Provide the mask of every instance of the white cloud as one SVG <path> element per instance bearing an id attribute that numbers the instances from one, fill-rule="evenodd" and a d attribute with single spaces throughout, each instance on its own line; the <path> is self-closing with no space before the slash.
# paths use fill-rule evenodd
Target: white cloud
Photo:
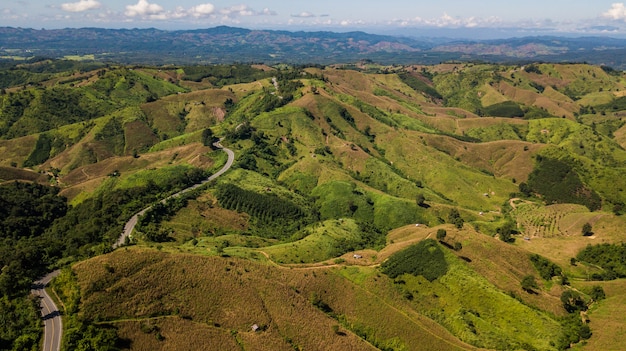
<path id="1" fill-rule="evenodd" d="M 189 10 L 189 14 L 194 17 L 198 18 L 205 17 L 212 15 L 215 11 L 215 7 L 214 5 L 209 3 L 205 3 L 205 4 L 198 5 L 193 7 Z"/>
<path id="2" fill-rule="evenodd" d="M 269 9 L 269 8 L 265 8 L 261 11 L 260 15 L 271 16 L 276 16 L 277 14 L 276 12 Z"/>
<path id="3" fill-rule="evenodd" d="M 260 16 L 274 16 L 278 14 L 268 8 L 265 8 L 261 11 L 256 11 L 248 6 L 241 4 L 242 5 L 237 5 L 220 9 L 218 12 L 226 18 L 232 19 L 237 17 Z"/>
<path id="4" fill-rule="evenodd" d="M 392 24 L 396 24 L 404 27 L 409 26 L 420 26 L 446 28 L 467 28 L 490 27 L 495 27 L 503 24 L 502 20 L 497 17 L 482 18 L 480 17 L 453 17 L 446 13 L 444 13 L 441 17 L 435 18 L 426 18 L 416 17 L 412 19 L 399 20 L 397 19 L 388 23 Z"/>
<path id="5" fill-rule="evenodd" d="M 220 12 L 223 15 L 227 17 L 247 16 L 251 16 L 255 14 L 255 12 L 250 8 L 246 5 L 237 5 L 233 6 L 221 9 Z"/>
<path id="6" fill-rule="evenodd" d="M 613 3 L 611 9 L 610 9 L 602 14 L 603 17 L 615 20 L 626 20 L 626 6 L 622 3 Z"/>
<path id="7" fill-rule="evenodd" d="M 139 0 L 136 5 L 127 5 L 126 8 L 125 15 L 129 17 L 148 17 L 154 19 L 166 19 L 166 15 L 164 11 L 163 7 L 157 4 L 152 4 L 145 0 Z"/>
<path id="8" fill-rule="evenodd" d="M 309 18 L 316 17 L 316 15 L 312 13 L 308 12 L 302 12 L 299 14 L 292 14 L 291 17 L 300 18 Z"/>
<path id="9" fill-rule="evenodd" d="M 101 7 L 101 3 L 96 0 L 79 0 L 78 2 L 70 3 L 63 3 L 60 8 L 65 11 L 72 12 L 82 12 L 99 8 Z"/>
<path id="10" fill-rule="evenodd" d="M 190 8 L 186 8 L 179 6 L 172 10 L 165 10 L 161 5 L 154 3 L 150 3 L 149 0 L 138 0 L 137 4 L 126 6 L 125 15 L 129 21 L 135 18 L 140 18 L 146 20 L 174 20 L 193 19 L 198 20 L 210 18 L 215 19 L 221 16 L 227 21 L 236 21 L 237 17 L 248 16 L 275 16 L 277 13 L 267 8 L 260 11 L 256 11 L 248 6 L 243 4 L 219 9 L 212 3 L 205 3 L 194 6 Z"/>

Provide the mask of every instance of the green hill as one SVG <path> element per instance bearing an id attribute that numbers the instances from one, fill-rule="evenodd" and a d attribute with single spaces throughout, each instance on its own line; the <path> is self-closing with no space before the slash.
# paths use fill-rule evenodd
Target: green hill
<path id="1" fill-rule="evenodd" d="M 577 253 L 590 243 L 623 243 L 625 162 L 623 109 L 624 75 L 588 65 L 568 64 L 501 65 L 453 63 L 421 67 L 367 65 L 299 67 L 258 65 L 161 67 L 88 66 L 76 71 L 52 68 L 55 61 L 42 63 L 46 74 L 13 72 L 0 98 L 0 188 L 35 182 L 55 187 L 51 197 L 68 205 L 66 214 L 8 189 L 0 200 L 11 228 L 22 219 L 21 206 L 50 219 L 27 236 L 2 232 L 2 253 L 28 252 L 26 268 L 8 264 L 0 280 L 3 296 L 16 305 L 24 305 L 25 285 L 13 296 L 7 283 L 20 275 L 22 283 L 47 267 L 67 267 L 54 286 L 67 310 L 66 348 L 101 339 L 122 349 L 190 349 L 202 344 L 225 349 L 441 349 L 520 349 L 555 350 L 574 346 L 585 349 L 583 339 L 600 346 L 614 341 L 589 335 L 585 317 L 594 320 L 595 303 L 580 280 L 606 276 L 591 262 L 576 263 Z M 236 153 L 235 166 L 227 174 L 184 197 L 158 206 L 133 232 L 132 246 L 108 253 L 117 233 L 132 214 L 221 168 L 227 157 L 210 145 L 217 138 Z M 545 280 L 529 259 L 535 253 L 559 265 L 562 274 Z M 568 314 L 569 302 L 591 309 Z M 582 236 L 582 227 L 592 225 L 592 235 Z M 23 85 L 28 76 L 37 84 Z"/>

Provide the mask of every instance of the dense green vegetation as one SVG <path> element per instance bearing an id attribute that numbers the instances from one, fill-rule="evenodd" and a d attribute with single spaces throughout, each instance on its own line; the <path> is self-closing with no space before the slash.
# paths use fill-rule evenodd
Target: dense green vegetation
<path id="1" fill-rule="evenodd" d="M 616 241 L 605 230 L 618 224 L 597 224 L 595 217 L 620 224 L 621 218 L 579 210 L 583 206 L 538 204 L 582 204 L 592 211 L 611 204 L 618 215 L 623 198 L 621 166 L 625 160 L 620 117 L 604 105 L 613 98 L 575 80 L 568 93 L 585 99 L 585 109 L 566 100 L 562 84 L 573 70 L 591 80 L 591 68 L 545 65 L 520 67 L 461 63 L 430 67 L 381 67 L 369 61 L 359 70 L 381 74 L 370 75 L 347 68 L 232 65 L 169 67 L 103 67 L 60 77 L 51 66 L 38 73 L 28 64 L 11 79 L 48 79 L 39 84 L 15 87 L 0 95 L 0 151 L 7 155 L 2 166 L 7 175 L 50 182 L 58 187 L 9 182 L 0 186 L 0 284 L 3 314 L 12 317 L 0 321 L 0 348 L 30 347 L 39 341 L 38 324 L 27 322 L 37 311 L 26 295 L 31 281 L 51 268 L 109 252 L 128 217 L 149 204 L 153 205 L 136 226 L 138 243 L 168 252 L 187 252 L 259 260 L 269 259 L 278 264 L 319 264 L 325 261 L 347 266 L 337 277 L 350 275 L 357 264 L 368 270 L 378 263 L 395 284 L 366 292 L 399 291 L 413 309 L 442 325 L 461 341 L 485 348 L 561 348 L 589 337 L 590 331 L 571 318 L 560 324 L 547 314 L 583 310 L 589 298 L 573 289 L 558 304 L 541 291 L 555 276 L 563 286 L 569 283 L 552 252 L 530 255 L 530 260 L 545 283 L 538 285 L 522 245 L 504 245 L 496 240 L 478 250 L 476 242 L 481 234 L 498 235 L 502 242 L 513 243 L 515 234 L 546 236 L 558 234 L 568 241 L 573 227 L 581 241 L 580 223 L 595 223 L 581 232 Z M 159 200 L 206 177 L 206 169 L 220 164 L 210 147 L 217 137 L 236 152 L 235 168 L 217 182 L 162 204 Z M 115 329 L 80 317 L 67 323 L 67 348 L 116 344 Z M 589 278 L 598 280 L 626 276 L 621 248 L 586 249 L 577 256 L 579 260 L 605 269 Z M 521 269 L 505 280 L 490 277 L 477 263 L 495 244 L 524 261 L 508 262 Z M 534 343 L 535 332 L 529 328 L 516 337 L 514 312 L 493 310 L 498 303 L 549 329 L 551 336 Z M 604 78 L 603 88 L 622 89 L 620 74 Z M 571 206 L 589 216 L 579 222 L 558 211 L 568 211 Z M 68 276 L 62 276 L 59 291 L 79 291 Z M 469 300 L 489 295 L 494 308 L 479 307 Z M 382 260 L 398 246 L 396 240 L 419 242 Z M 365 271 L 354 281 L 369 289 Z M 106 278 L 87 289 L 105 289 Z M 62 190 L 71 200 L 72 207 L 58 194 Z M 338 256 L 362 249 L 354 258 Z M 600 291 L 593 291 L 592 301 L 602 298 Z M 557 82 L 548 86 L 541 74 Z M 80 316 L 77 306 L 67 314 Z M 18 340 L 20 328 L 29 335 Z M 557 342 L 561 330 L 567 335 Z"/>
<path id="2" fill-rule="evenodd" d="M 436 241 L 431 239 L 427 239 L 420 242 L 391 256 L 388 260 L 383 263 L 381 267 L 383 272 L 391 278 L 396 278 L 404 274 L 411 274 L 415 276 L 421 275 L 431 282 L 446 274 L 448 268 L 448 264 L 445 259 L 442 249 Z"/>
<path id="3" fill-rule="evenodd" d="M 599 209 L 602 205 L 600 196 L 595 191 L 584 184 L 574 169 L 567 163 L 560 160 L 538 156 L 537 163 L 535 168 L 528 178 L 528 185 L 532 191 L 539 193 L 543 196 L 546 203 L 572 203 L 581 204 L 593 211 Z"/>
<path id="4" fill-rule="evenodd" d="M 35 184 L 21 183 L 16 182 L 0 186 L 0 265 L 1 269 L 0 274 L 0 350 L 32 350 L 38 347 L 41 333 L 38 302 L 28 296 L 31 282 L 46 271 L 47 241 L 42 235 L 54 221 L 64 216 L 68 209 L 64 198 L 58 196 L 58 189 Z"/>
<path id="5" fill-rule="evenodd" d="M 562 270 L 560 267 L 544 257 L 536 254 L 530 255 L 530 259 L 533 264 L 539 273 L 539 274 L 544 280 L 549 281 L 554 277 L 557 276 L 557 277 L 563 275 Z"/>
<path id="6" fill-rule="evenodd" d="M 53 129 L 65 125 L 89 120 L 103 115 L 110 111 L 110 107 L 84 89 L 79 90 L 64 86 L 47 89 L 29 89 L 0 96 L 0 137 L 7 139 L 28 135 Z"/>
<path id="7" fill-rule="evenodd" d="M 409 86 L 417 92 L 421 92 L 433 98 L 438 99 L 444 98 L 432 86 L 427 83 L 428 78 L 423 76 L 418 76 L 403 72 L 397 75 L 405 84 Z"/>
<path id="8" fill-rule="evenodd" d="M 600 266 L 605 270 L 601 273 L 594 273 L 590 278 L 594 280 L 609 280 L 626 277 L 626 244 L 620 244 L 622 245 L 604 243 L 606 244 L 592 245 L 588 246 L 577 254 L 576 258 L 580 261 Z"/>
<path id="9" fill-rule="evenodd" d="M 169 179 L 160 186 L 153 182 L 145 186 L 103 191 L 73 207 L 67 206 L 65 198 L 58 196 L 58 189 L 41 185 L 15 182 L 0 186 L 0 210 L 1 214 L 0 231 L 0 307 L 3 311 L 1 320 L 0 349 L 30 349 L 32 345 L 37 345 L 41 331 L 38 321 L 39 313 L 35 303 L 28 298 L 31 282 L 42 275 L 60 259 L 78 259 L 108 252 L 112 243 L 122 231 L 123 225 L 133 213 L 144 207 L 146 203 L 154 202 L 165 194 L 187 187 L 204 178 L 204 173 L 192 169 L 178 178 Z M 90 326 L 84 333 L 100 333 Z"/>
<path id="10" fill-rule="evenodd" d="M 232 65 L 227 65 L 187 66 L 182 67 L 184 74 L 183 79 L 198 82 L 206 79 L 214 85 L 220 87 L 226 85 L 233 84 L 246 83 L 266 78 L 271 76 L 271 72 L 264 71 L 260 69 L 256 69 L 249 65 L 239 64 Z"/>
<path id="11" fill-rule="evenodd" d="M 273 194 L 262 194 L 241 188 L 233 184 L 221 184 L 218 188 L 216 194 L 221 206 L 225 208 L 247 213 L 254 218 L 257 234 L 265 237 L 285 239 L 293 233 L 305 225 L 312 222 L 314 215 L 310 210 L 302 207 L 286 199 L 283 199 Z"/>
<path id="12" fill-rule="evenodd" d="M 524 117 L 525 114 L 521 107 L 516 103 L 512 101 L 507 101 L 505 102 L 499 103 L 485 107 L 483 108 L 483 112 L 485 116 L 490 116 L 507 117 L 511 118 L 516 117 Z"/>

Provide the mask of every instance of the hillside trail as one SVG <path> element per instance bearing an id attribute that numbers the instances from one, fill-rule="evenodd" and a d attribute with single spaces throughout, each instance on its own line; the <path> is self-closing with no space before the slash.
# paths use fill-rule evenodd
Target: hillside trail
<path id="1" fill-rule="evenodd" d="M 339 267 L 343 265 L 335 263 L 331 264 L 317 263 L 315 266 L 288 265 L 284 265 L 280 264 L 273 260 L 267 252 L 259 250 L 258 252 L 262 254 L 268 261 L 272 266 L 283 269 L 311 270 Z M 359 266 L 362 267 L 372 267 L 376 265 L 372 265 L 370 266 Z"/>
<path id="2" fill-rule="evenodd" d="M 512 198 L 509 200 L 509 204 L 513 210 L 516 210 L 517 206 L 516 202 L 519 201 L 523 201 L 521 202 L 525 204 L 529 204 L 533 203 L 527 200 L 524 200 L 518 197 L 514 198 Z"/>

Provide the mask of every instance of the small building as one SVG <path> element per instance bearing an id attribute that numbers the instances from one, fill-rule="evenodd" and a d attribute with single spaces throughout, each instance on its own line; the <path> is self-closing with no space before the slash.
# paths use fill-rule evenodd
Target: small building
<path id="1" fill-rule="evenodd" d="M 259 331 L 259 327 L 260 328 L 257 324 L 253 324 L 251 327 L 252 331 L 255 332 Z"/>
<path id="2" fill-rule="evenodd" d="M 361 259 L 362 257 L 362 255 L 356 254 L 354 254 L 353 257 L 355 259 Z"/>

